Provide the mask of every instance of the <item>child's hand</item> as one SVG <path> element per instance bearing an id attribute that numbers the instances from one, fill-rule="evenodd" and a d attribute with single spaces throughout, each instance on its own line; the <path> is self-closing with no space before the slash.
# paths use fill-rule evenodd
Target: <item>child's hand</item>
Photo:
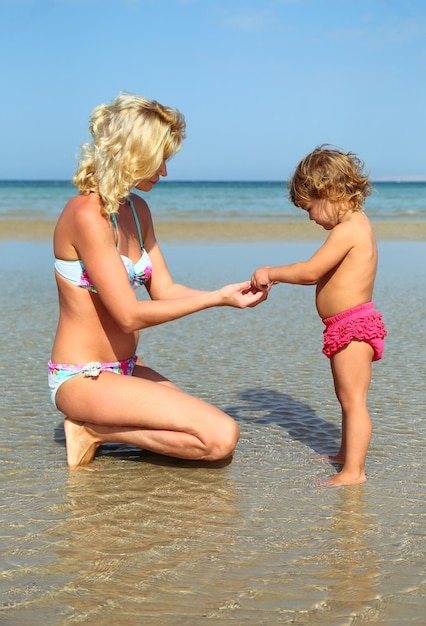
<path id="1" fill-rule="evenodd" d="M 257 289 L 262 290 L 269 289 L 272 285 L 272 281 L 270 280 L 269 273 L 270 265 L 262 268 L 257 269 L 252 276 L 251 281 L 252 286 Z"/>

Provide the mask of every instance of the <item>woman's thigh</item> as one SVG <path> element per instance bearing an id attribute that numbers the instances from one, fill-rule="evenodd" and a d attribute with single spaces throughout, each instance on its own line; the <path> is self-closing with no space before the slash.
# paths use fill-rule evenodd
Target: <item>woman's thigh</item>
<path id="1" fill-rule="evenodd" d="M 57 392 L 56 400 L 59 410 L 67 416 L 79 421 L 102 425 L 178 431 L 198 435 L 203 432 L 213 432 L 229 423 L 234 423 L 232 419 L 217 408 L 201 400 L 186 393 L 161 375 L 144 365 L 137 365 L 132 376 L 121 375 L 109 372 L 103 372 L 95 379 L 78 375 L 64 383 Z"/>

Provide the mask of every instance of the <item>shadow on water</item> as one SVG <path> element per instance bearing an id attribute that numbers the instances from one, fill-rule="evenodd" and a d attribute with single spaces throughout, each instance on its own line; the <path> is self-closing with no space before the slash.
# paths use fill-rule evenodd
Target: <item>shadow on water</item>
<path id="1" fill-rule="evenodd" d="M 333 450 L 337 450 L 340 442 L 341 432 L 337 426 L 320 418 L 309 405 L 301 402 L 284 393 L 269 389 L 249 388 L 239 394 L 238 397 L 244 404 L 227 407 L 226 412 L 238 422 L 245 422 L 251 424 L 275 424 L 284 429 L 292 439 L 300 442 L 309 447 L 319 454 L 328 454 Z"/>

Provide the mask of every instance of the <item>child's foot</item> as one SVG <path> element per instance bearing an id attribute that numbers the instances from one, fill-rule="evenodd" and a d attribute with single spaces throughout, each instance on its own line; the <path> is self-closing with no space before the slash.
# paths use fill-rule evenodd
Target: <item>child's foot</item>
<path id="1" fill-rule="evenodd" d="M 83 422 L 79 422 L 67 417 L 64 421 L 64 428 L 66 440 L 67 460 L 68 466 L 70 470 L 83 469 L 93 460 L 97 449 L 100 444 L 98 439 L 91 435 Z"/>
<path id="2" fill-rule="evenodd" d="M 341 472 L 338 474 L 323 481 L 318 481 L 316 486 L 335 487 L 339 487 L 357 484 L 361 484 L 366 482 L 366 477 L 364 473 L 357 475 L 352 475 L 345 473 Z"/>
<path id="3" fill-rule="evenodd" d="M 342 465 L 344 465 L 345 461 L 345 458 L 339 454 L 335 455 L 322 455 L 318 457 L 314 457 L 316 461 L 328 461 Z"/>

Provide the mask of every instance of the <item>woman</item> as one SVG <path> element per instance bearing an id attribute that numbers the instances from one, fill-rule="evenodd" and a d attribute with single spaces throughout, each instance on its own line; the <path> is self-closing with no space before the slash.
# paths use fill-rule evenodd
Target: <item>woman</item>
<path id="1" fill-rule="evenodd" d="M 139 96 L 121 93 L 110 105 L 100 105 L 93 111 L 90 127 L 92 142 L 84 145 L 74 182 L 80 192 L 67 203 L 56 225 L 54 236 L 55 271 L 59 298 L 60 315 L 49 367 L 49 384 L 54 405 L 66 416 L 64 424 L 69 469 L 82 468 L 91 462 L 99 445 L 106 442 L 119 442 L 177 458 L 212 461 L 230 457 L 240 436 L 238 426 L 231 418 L 216 408 L 187 394 L 138 359 L 136 353 L 140 330 L 177 319 L 200 310 L 218 306 L 253 307 L 266 298 L 266 293 L 252 289 L 249 281 L 224 287 L 212 292 L 194 290 L 173 281 L 156 240 L 149 207 L 141 197 L 131 192 L 132 187 L 148 193 L 167 171 L 166 163 L 180 148 L 185 135 L 185 120 L 180 112 Z M 149 301 L 138 301 L 134 289 L 143 284 L 151 297 Z"/>

